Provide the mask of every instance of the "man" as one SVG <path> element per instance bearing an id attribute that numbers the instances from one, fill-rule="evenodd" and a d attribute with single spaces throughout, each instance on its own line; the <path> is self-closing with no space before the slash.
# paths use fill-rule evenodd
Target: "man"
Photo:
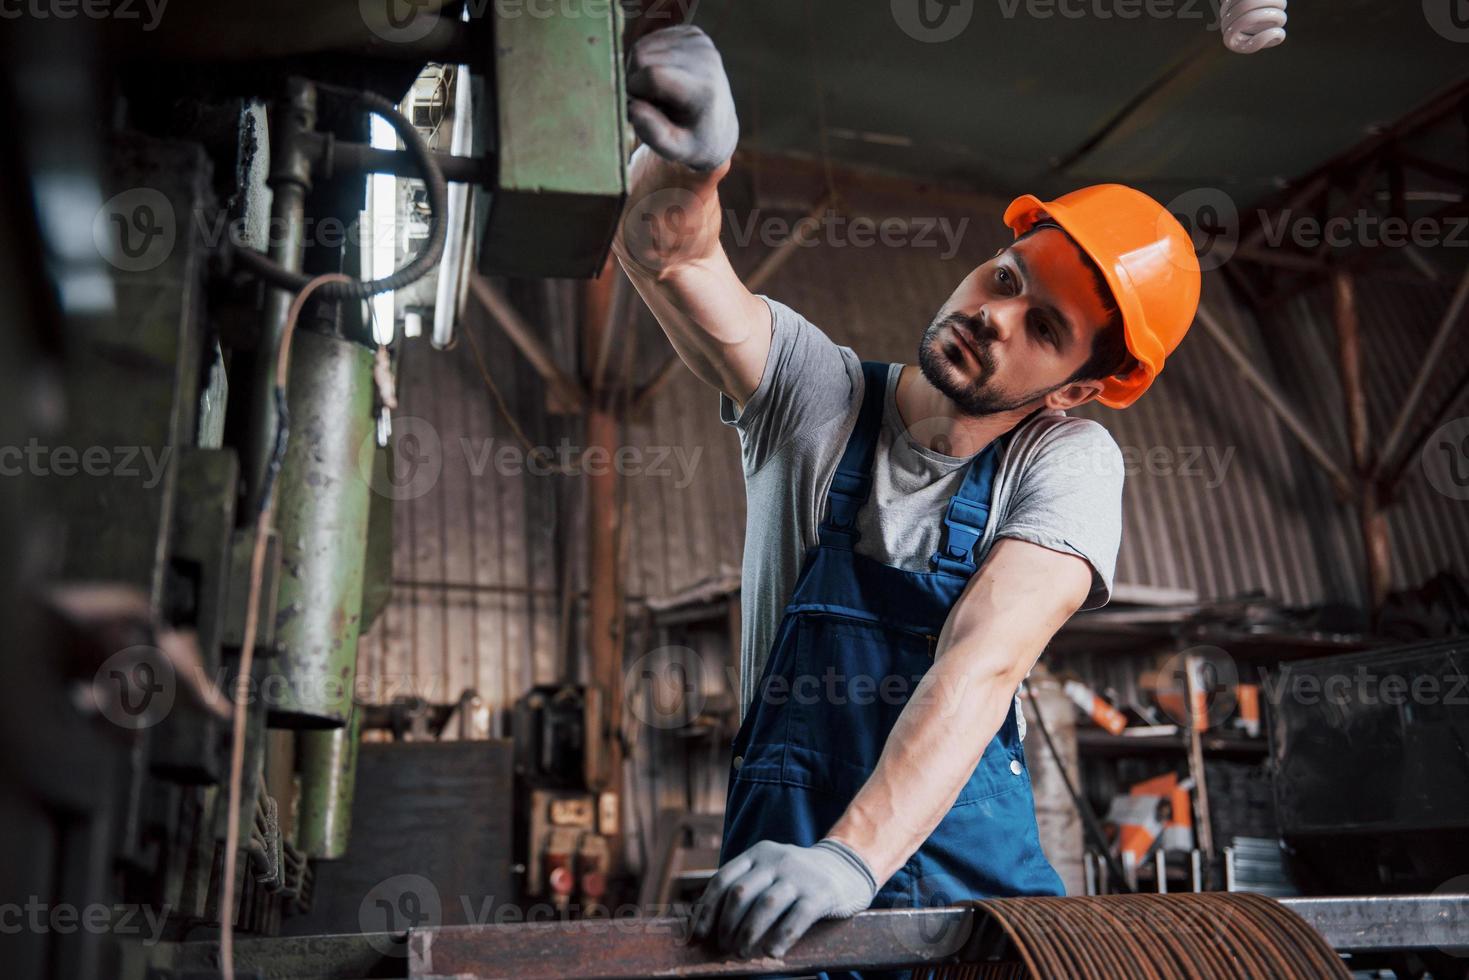
<path id="1" fill-rule="evenodd" d="M 1063 413 L 1094 399 L 1120 409 L 1142 395 L 1186 332 L 1197 306 L 1201 276 L 1188 234 L 1146 194 L 1113 184 L 1082 189 L 1050 203 L 1019 197 L 1003 216 L 1017 239 L 963 279 L 923 333 L 916 366 L 864 364 L 793 310 L 744 288 L 719 244 L 719 184 L 739 137 L 733 102 L 718 52 L 698 28 L 680 27 L 652 33 L 636 44 L 628 76 L 629 117 L 642 143 L 631 161 L 631 201 L 614 247 L 620 261 L 688 368 L 721 393 L 722 418 L 740 432 L 749 506 L 743 580 L 742 725 L 734 743 L 721 865 L 694 914 L 693 932 L 743 956 L 782 956 L 814 922 L 863 910 L 1000 895 L 1061 894 L 1060 881 L 1040 850 L 1015 694 L 1051 636 L 1075 611 L 1106 602 L 1120 536 L 1121 454 L 1101 425 Z"/>

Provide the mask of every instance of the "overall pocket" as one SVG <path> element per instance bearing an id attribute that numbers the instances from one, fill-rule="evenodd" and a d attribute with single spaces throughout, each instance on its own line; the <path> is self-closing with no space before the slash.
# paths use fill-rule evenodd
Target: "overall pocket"
<path id="1" fill-rule="evenodd" d="M 782 772 L 782 780 L 851 798 L 870 775 L 895 724 L 933 662 L 938 636 L 893 628 L 873 622 L 840 615 L 803 613 L 796 618 L 794 633 L 788 638 L 795 645 L 791 672 L 769 696 L 785 699 L 787 752 Z M 1009 755 L 997 736 L 955 800 L 957 805 L 990 797 L 1013 789 Z M 952 716 L 956 740 L 964 738 L 961 706 L 942 690 L 934 690 L 929 708 Z"/>
<path id="2" fill-rule="evenodd" d="M 789 721 L 782 698 L 772 698 L 768 692 L 784 690 L 789 686 L 785 680 L 794 670 L 796 620 L 788 615 L 781 622 L 774 644 L 753 691 L 752 698 L 731 745 L 731 760 L 735 779 L 740 778 L 742 769 L 749 767 L 746 777 L 755 776 L 764 779 L 779 779 L 780 759 L 783 755 Z"/>
<path id="3" fill-rule="evenodd" d="M 850 797 L 859 789 L 876 764 L 890 731 L 930 663 L 928 638 L 912 633 L 891 630 L 867 621 L 835 615 L 806 613 L 798 616 L 794 638 L 795 652 L 787 699 L 789 753 L 785 778 Z"/>

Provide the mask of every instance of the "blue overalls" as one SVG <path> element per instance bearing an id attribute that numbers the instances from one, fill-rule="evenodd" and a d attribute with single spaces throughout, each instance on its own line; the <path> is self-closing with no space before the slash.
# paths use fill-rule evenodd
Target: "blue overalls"
<path id="1" fill-rule="evenodd" d="M 809 846 L 827 834 L 875 768 L 890 730 L 933 660 L 937 637 L 976 566 L 973 552 L 985 529 L 999 454 L 994 442 L 971 461 L 961 487 L 948 504 L 940 550 L 926 572 L 906 571 L 855 553 L 857 514 L 870 494 L 872 467 L 886 393 L 889 365 L 864 361 L 864 395 L 858 418 L 833 479 L 817 545 L 809 549 L 753 700 L 735 739 L 720 865 L 762 840 Z M 1064 894 L 1062 883 L 1042 852 L 1023 750 L 1012 709 L 949 811 L 919 850 L 879 889 L 872 908 L 931 907 L 985 897 Z M 860 980 L 860 973 L 830 974 L 832 980 Z M 944 708 L 941 691 L 934 707 Z"/>

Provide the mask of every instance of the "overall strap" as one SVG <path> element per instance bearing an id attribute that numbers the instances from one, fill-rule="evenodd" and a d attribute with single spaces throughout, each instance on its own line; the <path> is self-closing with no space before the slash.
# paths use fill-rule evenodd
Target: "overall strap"
<path id="1" fill-rule="evenodd" d="M 864 381 L 863 397 L 856 424 L 847 442 L 828 493 L 827 515 L 820 525 L 819 534 L 821 543 L 850 549 L 860 537 L 855 525 L 858 512 L 869 496 L 872 482 L 871 474 L 884 406 L 890 363 L 863 361 L 862 366 Z"/>
<path id="2" fill-rule="evenodd" d="M 977 570 L 974 548 L 983 535 L 989 518 L 991 492 L 999 461 L 999 442 L 998 438 L 970 462 L 963 483 L 948 504 L 939 550 L 932 556 L 931 563 L 936 570 L 968 578 Z"/>

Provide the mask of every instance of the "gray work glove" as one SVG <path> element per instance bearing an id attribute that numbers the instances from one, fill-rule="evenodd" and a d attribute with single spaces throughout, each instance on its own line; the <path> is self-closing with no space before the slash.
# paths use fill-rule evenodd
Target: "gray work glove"
<path id="1" fill-rule="evenodd" d="M 722 866 L 711 880 L 694 911 L 691 934 L 694 939 L 706 939 L 713 931 L 721 948 L 747 958 L 760 953 L 781 958 L 815 921 L 826 918 L 848 918 L 871 906 L 878 886 L 864 859 L 845 844 L 827 837 L 809 848 L 763 840 Z"/>
<path id="2" fill-rule="evenodd" d="M 663 158 L 698 171 L 712 171 L 732 157 L 740 132 L 733 99 L 720 55 L 709 37 L 697 27 L 685 25 L 662 29 L 644 36 L 635 44 L 630 58 L 627 82 L 629 120 L 639 138 Z"/>

